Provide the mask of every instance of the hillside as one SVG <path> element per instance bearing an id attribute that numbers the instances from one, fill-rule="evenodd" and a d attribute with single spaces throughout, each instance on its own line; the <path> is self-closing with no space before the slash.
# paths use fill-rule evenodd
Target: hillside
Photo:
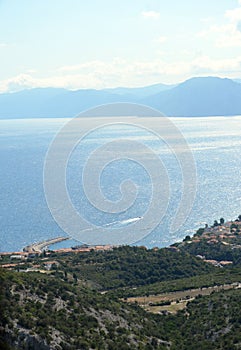
<path id="1" fill-rule="evenodd" d="M 166 249 L 150 250 L 134 247 L 120 247 L 112 251 L 63 254 L 53 253 L 30 259 L 20 269 L 26 272 L 8 271 L 0 269 L 0 349 L 19 350 L 25 349 L 38 350 L 113 349 L 158 349 L 162 350 L 219 349 L 241 349 L 240 305 L 241 289 L 237 289 L 237 284 L 230 285 L 230 290 L 223 290 L 221 283 L 240 281 L 240 271 L 222 270 L 204 262 L 186 253 Z M 120 285 L 125 292 L 139 291 L 146 298 L 149 294 L 145 288 L 156 286 L 155 294 L 162 291 L 179 290 L 213 284 L 216 280 L 221 284 L 218 290 L 208 295 L 198 294 L 195 298 L 184 301 L 178 301 L 179 311 L 154 313 L 145 311 L 150 305 L 133 303 L 119 299 Z M 149 276 L 158 276 L 157 281 L 154 285 Z M 42 267 L 49 262 L 51 270 Z M 173 301 L 165 304 L 174 307 Z M 104 288 L 111 288 L 108 293 Z"/>
<path id="2" fill-rule="evenodd" d="M 182 242 L 174 244 L 168 248 L 152 248 L 123 246 L 104 250 L 96 250 L 61 252 L 48 251 L 28 257 L 27 260 L 20 260 L 10 254 L 2 254 L 0 263 L 0 350 L 72 350 L 79 349 L 88 350 L 92 349 L 105 350 L 133 349 L 186 350 L 194 349 L 217 350 L 232 350 L 241 349 L 241 322 L 240 318 L 241 286 L 240 246 L 241 240 L 241 214 L 236 220 L 227 222 L 222 218 L 209 227 L 201 228 L 192 237 L 188 236 Z"/>
<path id="3" fill-rule="evenodd" d="M 171 89 L 146 98 L 142 102 L 161 111 L 169 116 L 183 116 L 187 117 L 210 116 L 218 116 L 241 115 L 241 84 L 240 84 L 229 79 L 223 79 L 212 77 L 205 77 L 203 78 L 193 78 L 186 81 Z"/>
<path id="4" fill-rule="evenodd" d="M 80 112 L 100 104 L 110 103 L 115 102 L 134 101 L 133 98 L 122 96 L 104 91 L 96 90 L 88 90 L 70 91 L 62 89 L 46 88 L 31 89 L 9 94 L 0 94 L 0 119 L 28 118 L 69 117 L 74 117 Z"/>
<path id="5" fill-rule="evenodd" d="M 188 117 L 203 116 L 222 116 L 241 115 L 241 84 L 236 81 L 214 77 L 199 78 L 190 79 L 178 85 L 173 85 L 157 84 L 149 86 L 137 88 L 127 88 L 123 87 L 103 90 L 86 89 L 74 91 L 52 88 L 39 88 L 20 91 L 20 92 L 0 94 L 0 119 L 22 118 L 73 117 L 85 110 L 95 106 L 108 103 L 121 102 L 140 103 L 155 108 L 169 116 L 184 116 Z"/>
<path id="6" fill-rule="evenodd" d="M 83 278 L 92 282 L 100 290 L 109 290 L 121 287 L 134 287 L 174 279 L 193 276 L 215 271 L 213 267 L 186 253 L 174 251 L 167 249 L 148 250 L 143 248 L 125 246 L 116 248 L 112 251 L 100 252 L 93 251 L 87 254 L 77 254 L 64 259 L 64 263 L 60 260 L 58 261 L 64 265 L 67 263 L 67 272 L 74 274 L 79 278 Z"/>
<path id="7" fill-rule="evenodd" d="M 133 97 L 136 99 L 146 98 L 153 95 L 172 88 L 176 85 L 171 85 L 163 84 L 159 83 L 161 84 L 156 84 L 144 87 L 128 88 L 123 87 L 106 89 L 103 91 L 107 91 L 115 94 L 122 95 L 128 95 Z"/>
<path id="8" fill-rule="evenodd" d="M 8 348 L 41 350 L 54 349 L 127 349 L 138 349 L 147 347 L 157 349 L 167 348 L 166 336 L 152 315 L 147 315 L 141 308 L 128 306 L 128 305 L 109 298 L 84 287 L 64 282 L 60 279 L 46 276 L 41 278 L 35 274 L 14 274 L 1 272 L 1 285 L 4 284 L 4 290 L 2 294 L 2 303 L 1 322 L 5 329 L 5 334 L 2 333 L 2 342 L 1 349 Z M 166 345 L 157 346 L 162 343 Z"/>
<path id="9" fill-rule="evenodd" d="M 222 217 L 219 221 L 215 220 L 213 225 L 209 227 L 201 228 L 195 233 L 193 237 L 187 236 L 182 242 L 173 245 L 182 251 L 198 257 L 203 260 L 208 262 L 213 265 L 222 267 L 224 266 L 231 265 L 241 267 L 241 216 L 234 221 L 225 222 Z"/>

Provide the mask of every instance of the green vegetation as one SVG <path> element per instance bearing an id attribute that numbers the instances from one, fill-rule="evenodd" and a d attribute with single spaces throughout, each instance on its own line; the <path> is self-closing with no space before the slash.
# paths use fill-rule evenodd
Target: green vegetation
<path id="1" fill-rule="evenodd" d="M 119 301 L 83 287 L 74 286 L 52 276 L 40 276 L 34 273 L 26 274 L 8 272 L 0 275 L 5 284 L 5 289 L 1 296 L 4 304 L 4 310 L 1 317 L 1 326 L 7 328 L 7 334 L 11 339 L 11 345 L 18 344 L 16 349 L 24 349 L 26 341 L 36 345 L 39 350 L 43 346 L 50 346 L 57 349 L 140 349 L 163 349 L 167 347 L 160 343 L 167 341 L 165 333 L 156 320 L 155 315 L 149 314 L 137 306 L 132 307 Z"/>
<path id="2" fill-rule="evenodd" d="M 206 260 L 227 261 L 232 262 L 233 265 L 237 267 L 241 267 L 241 256 L 240 252 L 241 248 L 241 214 L 235 221 L 227 222 L 221 217 L 219 221 L 215 220 L 213 226 L 209 227 L 206 224 L 205 228 L 199 228 L 196 232 L 192 238 L 190 236 L 186 236 L 182 242 L 173 244 L 173 246 L 184 252 L 188 253 L 194 256 L 203 256 Z"/>
<path id="3" fill-rule="evenodd" d="M 213 273 L 203 274 L 191 277 L 176 279 L 156 283 L 132 288 L 119 288 L 113 291 L 108 292 L 109 295 L 117 296 L 122 298 L 149 295 L 153 295 L 170 292 L 187 290 L 192 289 L 205 288 L 215 286 L 220 286 L 225 284 L 236 283 L 236 282 L 241 283 L 241 268 L 227 268 L 225 269 L 219 269 Z"/>
<path id="4" fill-rule="evenodd" d="M 143 247 L 120 247 L 109 251 L 63 254 L 52 253 L 48 256 L 37 257 L 21 266 L 21 270 L 26 271 L 26 267 L 37 266 L 43 271 L 47 261 L 52 261 L 52 267 L 49 273 L 25 272 L 9 271 L 4 271 L 0 267 L 0 350 L 11 350 L 35 349 L 42 350 L 64 350 L 87 349 L 110 350 L 141 349 L 190 350 L 194 349 L 217 350 L 232 350 L 241 349 L 241 320 L 240 315 L 241 289 L 234 289 L 227 291 L 217 291 L 207 296 L 198 295 L 194 300 L 187 302 L 174 314 L 152 314 L 134 303 L 125 302 L 121 299 L 133 296 L 144 296 L 177 291 L 241 282 L 241 268 L 235 254 L 240 251 L 222 243 L 211 245 L 204 241 L 190 243 L 189 238 L 181 244 L 176 245 L 170 249 L 154 249 L 148 250 Z M 228 252 L 233 252 L 234 266 L 222 268 L 212 266 L 194 255 L 205 253 L 206 257 L 228 260 Z M 165 306 L 172 306 L 170 300 L 163 300 L 158 303 Z M 198 237 L 202 235 L 204 231 L 198 230 Z"/>
<path id="5" fill-rule="evenodd" d="M 210 296 L 204 296 L 196 298 L 194 301 L 188 303 L 187 309 L 180 312 L 175 316 L 168 317 L 168 321 L 165 323 L 167 332 L 174 341 L 173 347 L 170 349 L 189 350 L 213 350 L 228 350 L 241 349 L 241 327 L 240 308 L 241 290 L 233 290 L 218 293 L 214 293 Z M 173 326 L 173 332 L 171 329 Z"/>
<path id="6" fill-rule="evenodd" d="M 223 243 L 219 242 L 215 244 L 209 244 L 206 240 L 202 240 L 199 242 L 192 242 L 188 244 L 186 244 L 181 247 L 182 251 L 184 251 L 190 254 L 195 256 L 198 255 L 204 255 L 206 259 L 213 259 L 219 261 L 232 261 L 234 266 L 241 266 L 241 259 L 240 248 L 236 248 L 231 245 L 224 245 Z"/>
<path id="7" fill-rule="evenodd" d="M 215 271 L 214 267 L 205 263 L 199 259 L 184 252 L 173 251 L 169 249 L 148 250 L 144 248 L 124 246 L 105 252 L 98 252 L 94 251 L 82 254 L 73 254 L 64 258 L 61 268 L 72 275 L 74 274 L 80 279 L 84 279 L 91 282 L 98 290 L 106 290 L 124 287 L 133 287 L 152 284 L 156 282 L 164 281 L 186 277 L 190 277 L 199 274 Z"/>

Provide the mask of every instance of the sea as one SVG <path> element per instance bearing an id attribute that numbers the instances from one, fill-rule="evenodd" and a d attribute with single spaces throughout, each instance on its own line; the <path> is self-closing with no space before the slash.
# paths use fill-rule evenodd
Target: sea
<path id="1" fill-rule="evenodd" d="M 188 213 L 183 219 L 183 224 L 174 231 L 170 229 L 175 216 L 184 190 L 185 192 L 182 167 L 179 157 L 166 143 L 165 138 L 171 139 L 170 135 L 165 134 L 162 138 L 153 131 L 156 127 L 157 119 L 149 118 L 148 129 L 138 127 L 133 122 L 105 125 L 86 134 L 71 151 L 66 168 L 66 186 L 70 200 L 78 215 L 91 225 L 91 230 L 107 229 L 105 239 L 92 243 L 105 244 L 112 243 L 113 230 L 128 227 L 129 233 L 127 244 L 145 245 L 149 248 L 167 246 L 174 242 L 182 240 L 186 235 L 192 235 L 200 227 L 211 224 L 222 217 L 226 220 L 235 219 L 241 212 L 241 116 L 220 117 L 170 118 L 170 122 L 179 130 L 188 147 L 188 151 L 195 163 L 185 164 L 185 180 L 192 187 L 190 197 L 195 191 L 195 196 Z M 70 119 L 47 118 L 39 119 L 28 119 L 0 120 L 0 252 L 19 251 L 29 244 L 60 236 L 70 235 L 70 239 L 50 247 L 55 249 L 88 243 L 89 232 L 85 225 L 79 227 L 81 241 L 60 223 L 52 215 L 44 187 L 44 168 L 49 150 L 53 141 L 70 121 Z M 146 225 L 145 216 L 153 198 L 153 191 L 157 191 L 160 201 L 156 200 L 149 218 L 154 222 L 159 213 L 159 207 L 162 212 L 157 224 L 149 229 Z M 95 156 L 95 150 L 103 150 L 97 155 L 98 163 L 93 161 L 90 165 L 87 176 L 91 189 L 88 198 L 83 181 L 83 172 L 88 161 Z M 132 201 L 123 208 L 110 210 L 109 203 L 113 203 L 113 209 L 123 197 L 125 190 L 134 191 L 135 198 L 131 196 Z M 142 146 L 158 157 L 163 167 L 163 181 L 158 177 L 160 169 L 158 161 L 151 164 L 151 170 L 149 174 L 147 154 L 142 150 Z M 125 140 L 129 146 L 131 157 L 121 157 L 117 143 Z M 143 220 L 143 233 L 133 237 L 133 243 L 130 239 L 132 230 L 132 225 Z M 108 205 L 103 209 L 93 201 L 93 192 L 98 198 L 99 188 Z M 103 148 L 107 144 L 116 148 L 111 153 L 110 161 L 106 162 L 106 155 L 110 151 Z M 103 156 L 104 165 L 100 174 L 95 175 Z M 131 181 L 134 187 L 122 187 L 126 180 Z M 84 127 L 89 130 L 87 121 L 83 119 Z M 152 178 L 153 168 L 156 180 Z M 125 244 L 125 240 L 120 240 L 120 244 Z M 167 194 L 167 183 L 170 189 Z M 62 204 L 64 213 L 65 203 Z M 137 157 L 135 161 L 135 148 Z M 153 181 L 158 181 L 153 186 Z"/>

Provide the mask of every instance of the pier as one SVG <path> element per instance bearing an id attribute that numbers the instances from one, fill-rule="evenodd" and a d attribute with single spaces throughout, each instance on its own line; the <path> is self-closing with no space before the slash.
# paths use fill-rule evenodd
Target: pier
<path id="1" fill-rule="evenodd" d="M 69 237 L 57 237 L 55 238 L 46 240 L 41 242 L 35 243 L 34 243 L 23 248 L 23 252 L 32 253 L 41 253 L 44 249 L 53 244 L 55 244 L 69 239 Z"/>

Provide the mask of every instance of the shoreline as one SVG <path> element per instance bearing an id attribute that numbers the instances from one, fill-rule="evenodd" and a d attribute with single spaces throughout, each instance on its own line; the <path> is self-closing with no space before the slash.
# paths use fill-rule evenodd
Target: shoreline
<path id="1" fill-rule="evenodd" d="M 81 244 L 74 247 L 64 248 L 54 249 L 48 250 L 48 247 L 57 243 L 59 243 L 66 240 L 70 240 L 72 238 L 68 237 L 59 236 L 54 238 L 42 241 L 28 245 L 21 250 L 23 251 L 20 251 L 0 252 L 0 256 L 6 256 L 10 255 L 17 256 L 20 258 L 26 258 L 30 256 L 43 254 L 41 253 L 46 252 L 46 253 L 51 252 L 58 253 L 79 252 L 86 252 L 92 250 L 109 250 L 113 248 L 115 246 L 111 245 L 93 245 Z"/>
<path id="2" fill-rule="evenodd" d="M 70 239 L 69 237 L 58 237 L 54 238 L 43 241 L 36 243 L 31 244 L 23 248 L 23 252 L 33 253 L 37 252 L 41 253 L 42 252 L 51 245 Z"/>

